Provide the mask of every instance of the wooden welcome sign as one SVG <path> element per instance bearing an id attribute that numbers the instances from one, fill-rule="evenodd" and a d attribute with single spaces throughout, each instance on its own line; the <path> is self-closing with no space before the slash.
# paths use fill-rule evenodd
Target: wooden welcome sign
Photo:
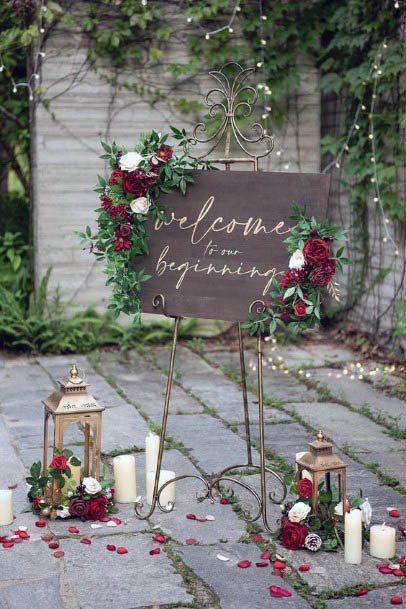
<path id="1" fill-rule="evenodd" d="M 153 277 L 142 285 L 143 312 L 157 312 L 152 305 L 153 298 L 158 294 L 164 295 L 167 315 L 238 321 L 246 320 L 250 304 L 255 300 L 264 298 L 275 276 L 288 268 L 289 255 L 283 242 L 289 232 L 292 202 L 305 207 L 307 213 L 321 219 L 326 216 L 330 177 L 326 175 L 272 172 L 216 171 L 193 171 L 194 184 L 189 185 L 186 197 L 178 192 L 166 195 L 161 199 L 166 207 L 166 222 L 148 220 L 145 227 L 149 235 L 149 253 L 137 267 Z"/>

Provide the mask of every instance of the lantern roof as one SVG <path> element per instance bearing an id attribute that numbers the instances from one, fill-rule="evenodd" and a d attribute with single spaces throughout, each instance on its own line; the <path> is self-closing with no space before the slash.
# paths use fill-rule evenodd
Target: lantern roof
<path id="1" fill-rule="evenodd" d="M 73 363 L 68 377 L 58 380 L 59 388 L 50 395 L 43 403 L 46 409 L 55 414 L 66 414 L 82 412 L 104 411 L 104 407 L 98 404 L 94 397 L 87 393 L 87 388 L 89 384 L 79 376 L 79 372 L 77 366 Z"/>
<path id="2" fill-rule="evenodd" d="M 337 455 L 332 452 L 333 444 L 325 439 L 321 430 L 319 430 L 315 440 L 309 443 L 310 452 L 305 453 L 304 455 L 296 460 L 296 463 L 311 472 L 324 471 L 330 471 L 347 468 L 347 464 Z"/>

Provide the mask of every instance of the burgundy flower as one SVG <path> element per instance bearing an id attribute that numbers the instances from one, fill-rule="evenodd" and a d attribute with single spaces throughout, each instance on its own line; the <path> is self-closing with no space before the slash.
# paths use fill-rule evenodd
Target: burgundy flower
<path id="1" fill-rule="evenodd" d="M 170 146 L 165 144 L 161 144 L 158 151 L 155 154 L 155 158 L 156 158 L 160 161 L 165 162 L 169 160 L 173 155 L 173 148 Z M 149 163 L 152 169 L 159 169 L 160 165 L 159 163 L 155 163 L 153 159 L 149 159 Z"/>
<path id="2" fill-rule="evenodd" d="M 284 323 L 288 323 L 290 320 L 290 315 L 287 309 L 283 309 L 281 313 L 280 318 Z"/>
<path id="3" fill-rule="evenodd" d="M 295 315 L 298 317 L 305 317 L 306 315 L 306 305 L 303 301 L 299 301 L 293 305 Z"/>
<path id="4" fill-rule="evenodd" d="M 300 523 L 285 522 L 282 528 L 282 543 L 287 549 L 292 550 L 296 550 L 303 545 L 308 532 L 308 529 L 306 525 L 298 524 Z"/>
<path id="5" fill-rule="evenodd" d="M 141 168 L 138 168 L 133 171 L 125 175 L 123 179 L 122 184 L 123 193 L 127 194 L 131 193 L 135 198 L 141 197 L 146 195 L 148 191 L 150 183 L 147 174 L 145 170 Z"/>
<path id="6" fill-rule="evenodd" d="M 87 520 L 98 520 L 104 517 L 106 509 L 107 502 L 106 497 L 101 495 L 92 498 L 88 502 L 89 506 L 88 507 L 88 513 L 86 517 Z"/>
<path id="7" fill-rule="evenodd" d="M 114 185 L 117 184 L 118 179 L 124 177 L 124 173 L 123 171 L 119 169 L 115 169 L 111 174 L 109 179 L 109 183 L 110 185 Z"/>
<path id="8" fill-rule="evenodd" d="M 330 254 L 330 249 L 328 244 L 324 240 L 317 238 L 311 238 L 306 241 L 303 248 L 303 254 L 306 261 L 314 267 L 324 262 L 329 258 Z"/>
<path id="9" fill-rule="evenodd" d="M 122 216 L 120 217 L 125 218 L 127 214 L 127 205 L 123 204 L 118 204 L 120 205 L 114 206 L 112 205 L 109 210 L 110 216 L 116 220 L 117 216 Z"/>
<path id="10" fill-rule="evenodd" d="M 311 273 L 309 278 L 311 283 L 316 285 L 319 287 L 324 287 L 328 285 L 334 275 L 336 271 L 336 264 L 335 260 L 327 260 L 325 263 L 315 268 Z"/>
<path id="11" fill-rule="evenodd" d="M 123 250 L 127 250 L 131 248 L 132 242 L 129 240 L 123 237 L 119 237 L 115 240 L 114 245 L 114 250 L 116 251 Z"/>
<path id="12" fill-rule="evenodd" d="M 131 224 L 127 223 L 123 223 L 125 224 L 122 224 L 117 227 L 115 232 L 117 237 L 127 237 L 131 234 L 132 230 Z"/>
<path id="13" fill-rule="evenodd" d="M 62 454 L 60 455 L 55 455 L 52 460 L 50 464 L 50 468 L 53 469 L 62 470 L 60 471 L 65 471 L 67 466 L 67 458 Z"/>
<path id="14" fill-rule="evenodd" d="M 40 508 L 40 504 L 41 498 L 39 497 L 34 497 L 33 500 L 33 504 L 34 510 L 39 510 Z"/>
<path id="15" fill-rule="evenodd" d="M 299 480 L 297 484 L 297 490 L 299 497 L 311 497 L 312 495 L 313 489 L 313 485 L 312 481 L 304 478 L 304 479 Z"/>
<path id="16" fill-rule="evenodd" d="M 280 273 L 279 285 L 283 288 L 286 288 L 289 283 L 291 279 L 290 272 L 288 271 L 286 272 L 284 272 Z"/>
<path id="17" fill-rule="evenodd" d="M 81 498 L 77 497 L 73 497 L 70 501 L 68 505 L 68 509 L 72 517 L 77 517 L 82 519 L 86 519 L 89 509 L 89 502 Z"/>
<path id="18" fill-rule="evenodd" d="M 285 301 L 282 295 L 278 295 L 276 298 L 277 301 L 283 304 L 285 303 Z"/>
<path id="19" fill-rule="evenodd" d="M 108 211 L 111 209 L 112 205 L 112 201 L 107 197 L 102 197 L 101 201 L 101 207 L 107 211 Z"/>
<path id="20" fill-rule="evenodd" d="M 303 269 L 294 269 L 290 270 L 289 275 L 290 273 L 290 280 L 297 284 L 301 284 L 306 277 L 307 272 L 305 268 L 301 268 Z"/>

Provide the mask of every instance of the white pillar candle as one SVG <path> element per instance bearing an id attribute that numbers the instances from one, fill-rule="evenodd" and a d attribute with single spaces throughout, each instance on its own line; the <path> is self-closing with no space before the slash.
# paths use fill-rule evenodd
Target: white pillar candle
<path id="1" fill-rule="evenodd" d="M 362 523 L 361 512 L 359 509 L 355 509 L 345 514 L 345 562 L 349 564 L 360 564 L 362 559 Z"/>
<path id="2" fill-rule="evenodd" d="M 311 481 L 313 480 L 312 475 L 309 471 L 305 469 L 306 470 L 302 470 L 302 478 L 305 478 Z M 296 453 L 295 460 L 296 461 L 309 452 L 307 451 L 302 452 Z M 297 473 L 298 469 L 297 463 L 295 463 L 295 464 L 295 470 Z"/>
<path id="3" fill-rule="evenodd" d="M 157 465 L 159 448 L 160 437 L 156 434 L 150 433 L 145 439 L 145 466 L 146 476 L 150 471 L 154 471 L 157 469 Z"/>
<path id="4" fill-rule="evenodd" d="M 393 527 L 387 526 L 383 523 L 382 525 L 375 525 L 370 527 L 370 554 L 377 558 L 388 559 L 393 557 L 396 553 L 396 532 Z"/>
<path id="5" fill-rule="evenodd" d="M 114 458 L 113 461 L 113 465 L 115 485 L 115 493 L 114 498 L 119 503 L 128 503 L 135 502 L 137 496 L 136 487 L 136 467 L 134 455 L 122 455 Z"/>
<path id="6" fill-rule="evenodd" d="M 0 490 L 0 526 L 10 525 L 13 521 L 13 499 L 11 490 Z"/>
<path id="7" fill-rule="evenodd" d="M 165 487 L 159 498 L 161 506 L 165 506 L 169 503 L 175 503 L 176 489 L 176 483 L 174 482 Z M 146 485 L 147 503 L 152 506 L 154 485 L 155 481 L 155 471 L 151 471 L 147 473 Z M 160 475 L 158 489 L 159 489 L 168 481 L 176 477 L 175 471 L 165 470 L 161 470 Z"/>

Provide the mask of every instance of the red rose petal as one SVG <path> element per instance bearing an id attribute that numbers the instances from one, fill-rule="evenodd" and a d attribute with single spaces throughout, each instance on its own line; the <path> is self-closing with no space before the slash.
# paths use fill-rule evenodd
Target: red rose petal
<path id="1" fill-rule="evenodd" d="M 278 569 L 273 569 L 272 571 L 272 575 L 276 576 L 283 577 L 283 571 L 282 571 Z"/>
<path id="2" fill-rule="evenodd" d="M 273 564 L 273 565 L 275 569 L 282 570 L 286 568 L 286 563 L 282 561 L 278 560 L 276 560 Z"/>
<path id="3" fill-rule="evenodd" d="M 90 545 L 92 543 L 90 539 L 86 538 L 82 538 L 80 541 L 80 543 L 87 545 Z"/>
<path id="4" fill-rule="evenodd" d="M 256 562 L 256 567 L 265 567 L 269 566 L 269 563 L 267 562 Z"/>
<path id="5" fill-rule="evenodd" d="M 78 531 L 77 527 L 72 526 L 68 528 L 68 530 L 70 533 L 77 534 L 79 533 L 79 529 Z"/>
<path id="6" fill-rule="evenodd" d="M 288 597 L 292 596 L 292 593 L 286 589 L 282 588 L 278 586 L 271 586 L 269 587 L 270 593 L 270 595 L 275 598 Z"/>
<path id="7" fill-rule="evenodd" d="M 30 535 L 25 531 L 19 531 L 15 533 L 18 534 L 21 539 L 29 539 L 30 537 Z"/>
<path id="8" fill-rule="evenodd" d="M 364 588 L 361 589 L 355 592 L 355 596 L 363 596 L 367 594 L 368 594 L 368 590 Z"/>
<path id="9" fill-rule="evenodd" d="M 59 543 L 55 542 L 52 542 L 48 544 L 48 547 L 53 550 L 55 550 L 59 548 Z"/>
<path id="10" fill-rule="evenodd" d="M 109 517 L 103 517 L 99 519 L 100 522 L 104 522 L 105 523 L 110 521 L 112 519 Z"/>
<path id="11" fill-rule="evenodd" d="M 117 550 L 117 554 L 124 554 L 128 553 L 128 550 L 124 547 L 118 547 Z"/>
<path id="12" fill-rule="evenodd" d="M 112 544 L 108 544 L 106 547 L 106 549 L 110 551 L 114 551 L 116 550 L 116 546 Z"/>
<path id="13" fill-rule="evenodd" d="M 160 553 L 161 551 L 161 550 L 159 547 L 157 548 L 152 549 L 149 553 L 151 555 L 155 555 Z"/>
<path id="14" fill-rule="evenodd" d="M 193 545 L 197 543 L 197 540 L 194 538 L 189 538 L 185 540 L 185 543 L 188 545 Z"/>
<path id="15" fill-rule="evenodd" d="M 272 558 L 272 554 L 268 552 L 265 552 L 260 555 L 261 560 L 262 559 L 267 560 L 271 560 Z"/>
<path id="16" fill-rule="evenodd" d="M 109 520 L 114 522 L 116 525 L 120 525 L 122 522 L 119 518 L 115 517 L 114 518 L 110 518 Z"/>
<path id="17" fill-rule="evenodd" d="M 197 518 L 195 514 L 186 514 L 186 518 L 190 520 L 196 520 Z"/>
<path id="18" fill-rule="evenodd" d="M 46 525 L 46 521 L 44 520 L 39 520 L 35 522 L 35 526 L 39 527 L 40 528 L 44 528 Z"/>
<path id="19" fill-rule="evenodd" d="M 205 522 L 208 520 L 205 518 L 197 518 L 196 516 L 195 520 L 199 522 Z"/>
<path id="20" fill-rule="evenodd" d="M 378 563 L 377 562 L 376 567 L 379 569 L 383 567 L 387 567 L 389 565 L 386 563 Z"/>
<path id="21" fill-rule="evenodd" d="M 398 529 L 402 536 L 406 536 L 406 527 L 400 524 L 398 525 Z"/>
<path id="22" fill-rule="evenodd" d="M 11 490 L 15 490 L 18 486 L 18 485 L 16 482 L 15 484 L 9 485 L 8 484 L 8 489 Z"/>
<path id="23" fill-rule="evenodd" d="M 229 504 L 229 500 L 226 498 L 221 498 L 220 500 L 220 504 L 225 505 Z"/>
<path id="24" fill-rule="evenodd" d="M 396 596 L 392 596 L 390 600 L 390 603 L 394 605 L 399 605 L 403 604 L 403 598 L 400 596 L 394 595 Z"/>
<path id="25" fill-rule="evenodd" d="M 14 538 L 13 543 L 16 544 L 23 543 L 23 539 L 19 538 L 15 539 Z"/>
<path id="26" fill-rule="evenodd" d="M 7 536 L 0 536 L 0 543 L 3 543 L 7 541 Z"/>
<path id="27" fill-rule="evenodd" d="M 237 567 L 242 568 L 242 569 L 249 568 L 251 565 L 252 564 L 251 561 L 247 560 L 242 560 L 237 563 Z"/>
<path id="28" fill-rule="evenodd" d="M 304 572 L 306 572 L 310 570 L 310 565 L 307 563 L 306 563 L 299 566 L 299 571 Z"/>
<path id="29" fill-rule="evenodd" d="M 43 535 L 41 538 L 43 541 L 47 543 L 53 540 L 54 538 L 55 537 L 51 534 L 47 534 L 49 535 Z"/>
<path id="30" fill-rule="evenodd" d="M 393 575 L 398 576 L 402 576 L 404 575 L 404 571 L 401 569 L 396 569 L 392 570 Z"/>
<path id="31" fill-rule="evenodd" d="M 379 570 L 382 574 L 391 574 L 392 572 L 392 571 L 389 567 L 385 566 L 384 567 L 380 567 Z"/>
<path id="32" fill-rule="evenodd" d="M 159 543 L 165 543 L 166 540 L 164 536 L 165 535 L 159 534 L 153 536 L 153 540 Z"/>
<path id="33" fill-rule="evenodd" d="M 64 556 L 65 555 L 64 551 L 60 550 L 57 550 L 57 551 L 53 553 L 54 557 L 56 558 L 60 558 Z"/>
<path id="34" fill-rule="evenodd" d="M 2 546 L 5 548 L 10 548 L 14 546 L 14 542 L 10 541 L 5 541 L 7 542 L 3 542 Z"/>
<path id="35" fill-rule="evenodd" d="M 389 516 L 393 517 L 394 518 L 399 518 L 400 516 L 400 512 L 396 509 L 394 509 L 389 511 Z"/>

